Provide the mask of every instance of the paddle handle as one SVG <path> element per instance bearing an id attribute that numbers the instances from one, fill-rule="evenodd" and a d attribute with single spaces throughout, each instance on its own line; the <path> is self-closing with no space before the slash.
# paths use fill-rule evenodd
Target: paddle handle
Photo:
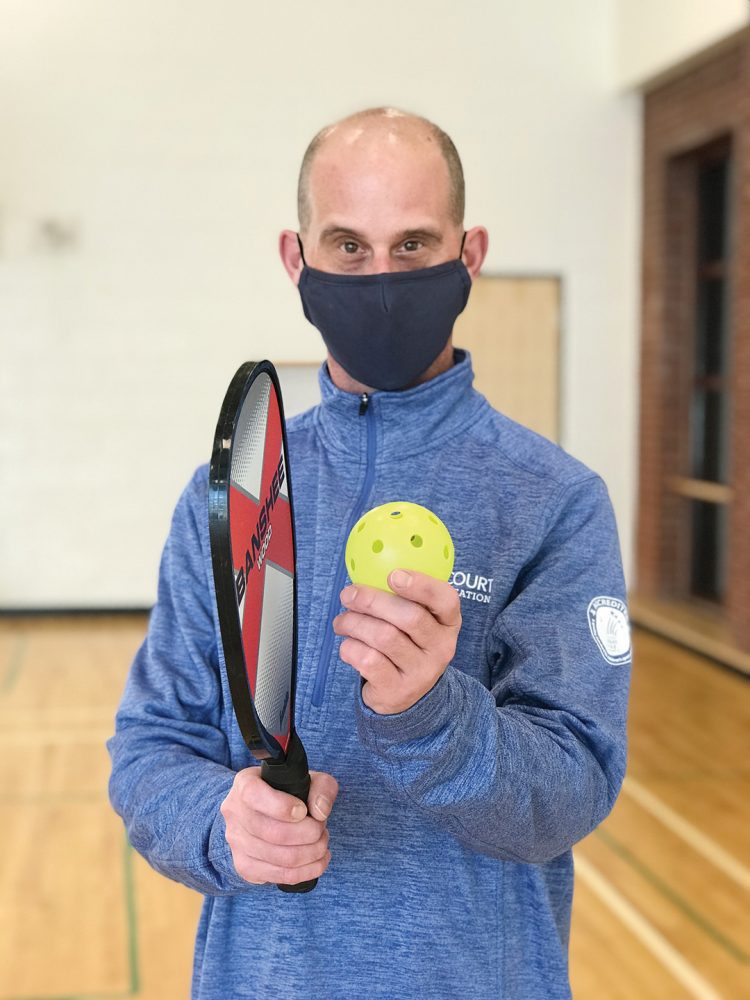
<path id="1" fill-rule="evenodd" d="M 292 795 L 301 800 L 306 806 L 311 783 L 307 758 L 303 745 L 296 731 L 292 730 L 286 758 L 282 760 L 264 760 L 261 765 L 261 777 L 274 788 Z M 293 885 L 278 884 L 278 888 L 284 892 L 295 893 L 302 893 L 311 891 L 317 883 L 317 879 Z"/>

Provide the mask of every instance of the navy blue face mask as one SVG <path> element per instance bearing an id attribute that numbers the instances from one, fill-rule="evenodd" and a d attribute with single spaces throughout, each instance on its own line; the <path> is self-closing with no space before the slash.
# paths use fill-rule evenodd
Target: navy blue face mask
<path id="1" fill-rule="evenodd" d="M 305 316 L 319 330 L 330 353 L 350 376 L 365 385 L 382 390 L 399 390 L 407 387 L 433 363 L 448 342 L 456 319 L 466 305 L 471 287 L 471 278 L 461 258 L 423 269 L 366 275 L 345 275 L 321 271 L 307 266 L 303 255 L 303 268 L 298 285 Z"/>

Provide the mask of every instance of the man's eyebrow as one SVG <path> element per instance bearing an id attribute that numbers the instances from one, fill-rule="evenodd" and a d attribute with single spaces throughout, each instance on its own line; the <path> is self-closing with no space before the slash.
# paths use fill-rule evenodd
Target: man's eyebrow
<path id="1" fill-rule="evenodd" d="M 442 242 L 442 233 L 428 228 L 416 228 L 402 231 L 397 237 L 396 242 L 403 242 L 412 239 L 418 239 L 429 242 Z"/>
<path id="2" fill-rule="evenodd" d="M 337 236 L 349 236 L 359 240 L 364 240 L 364 235 L 351 228 L 341 225 L 332 225 L 325 228 L 321 233 L 321 239 L 326 239 Z"/>
<path id="3" fill-rule="evenodd" d="M 402 231 L 396 235 L 395 242 L 400 243 L 410 239 L 418 239 L 439 244 L 443 238 L 440 232 L 427 228 L 410 228 Z M 367 242 L 366 237 L 354 229 L 341 225 L 331 225 L 322 230 L 320 240 L 343 236 L 351 237 L 362 242 Z"/>

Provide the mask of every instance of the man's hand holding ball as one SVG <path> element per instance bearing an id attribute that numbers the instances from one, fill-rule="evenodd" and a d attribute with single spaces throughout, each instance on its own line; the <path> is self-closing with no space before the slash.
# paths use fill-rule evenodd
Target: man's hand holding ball
<path id="1" fill-rule="evenodd" d="M 344 637 L 340 650 L 341 659 L 357 670 L 365 682 L 361 693 L 365 704 L 378 714 L 395 714 L 409 709 L 434 687 L 454 657 L 461 622 L 460 601 L 456 590 L 447 582 L 453 569 L 454 547 L 447 529 L 433 513 L 418 505 L 403 502 L 383 505 L 365 514 L 355 526 L 346 545 L 346 564 L 354 584 L 342 590 L 341 601 L 346 610 L 333 620 L 334 632 Z"/>

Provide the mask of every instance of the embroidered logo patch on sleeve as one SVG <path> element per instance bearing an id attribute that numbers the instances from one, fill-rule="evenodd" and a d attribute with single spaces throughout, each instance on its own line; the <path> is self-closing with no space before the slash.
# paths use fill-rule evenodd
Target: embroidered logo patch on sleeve
<path id="1" fill-rule="evenodd" d="M 627 607 L 621 600 L 606 596 L 598 596 L 588 604 L 588 621 L 591 634 L 604 658 L 609 664 L 620 665 L 629 662 L 631 658 L 630 632 Z"/>

